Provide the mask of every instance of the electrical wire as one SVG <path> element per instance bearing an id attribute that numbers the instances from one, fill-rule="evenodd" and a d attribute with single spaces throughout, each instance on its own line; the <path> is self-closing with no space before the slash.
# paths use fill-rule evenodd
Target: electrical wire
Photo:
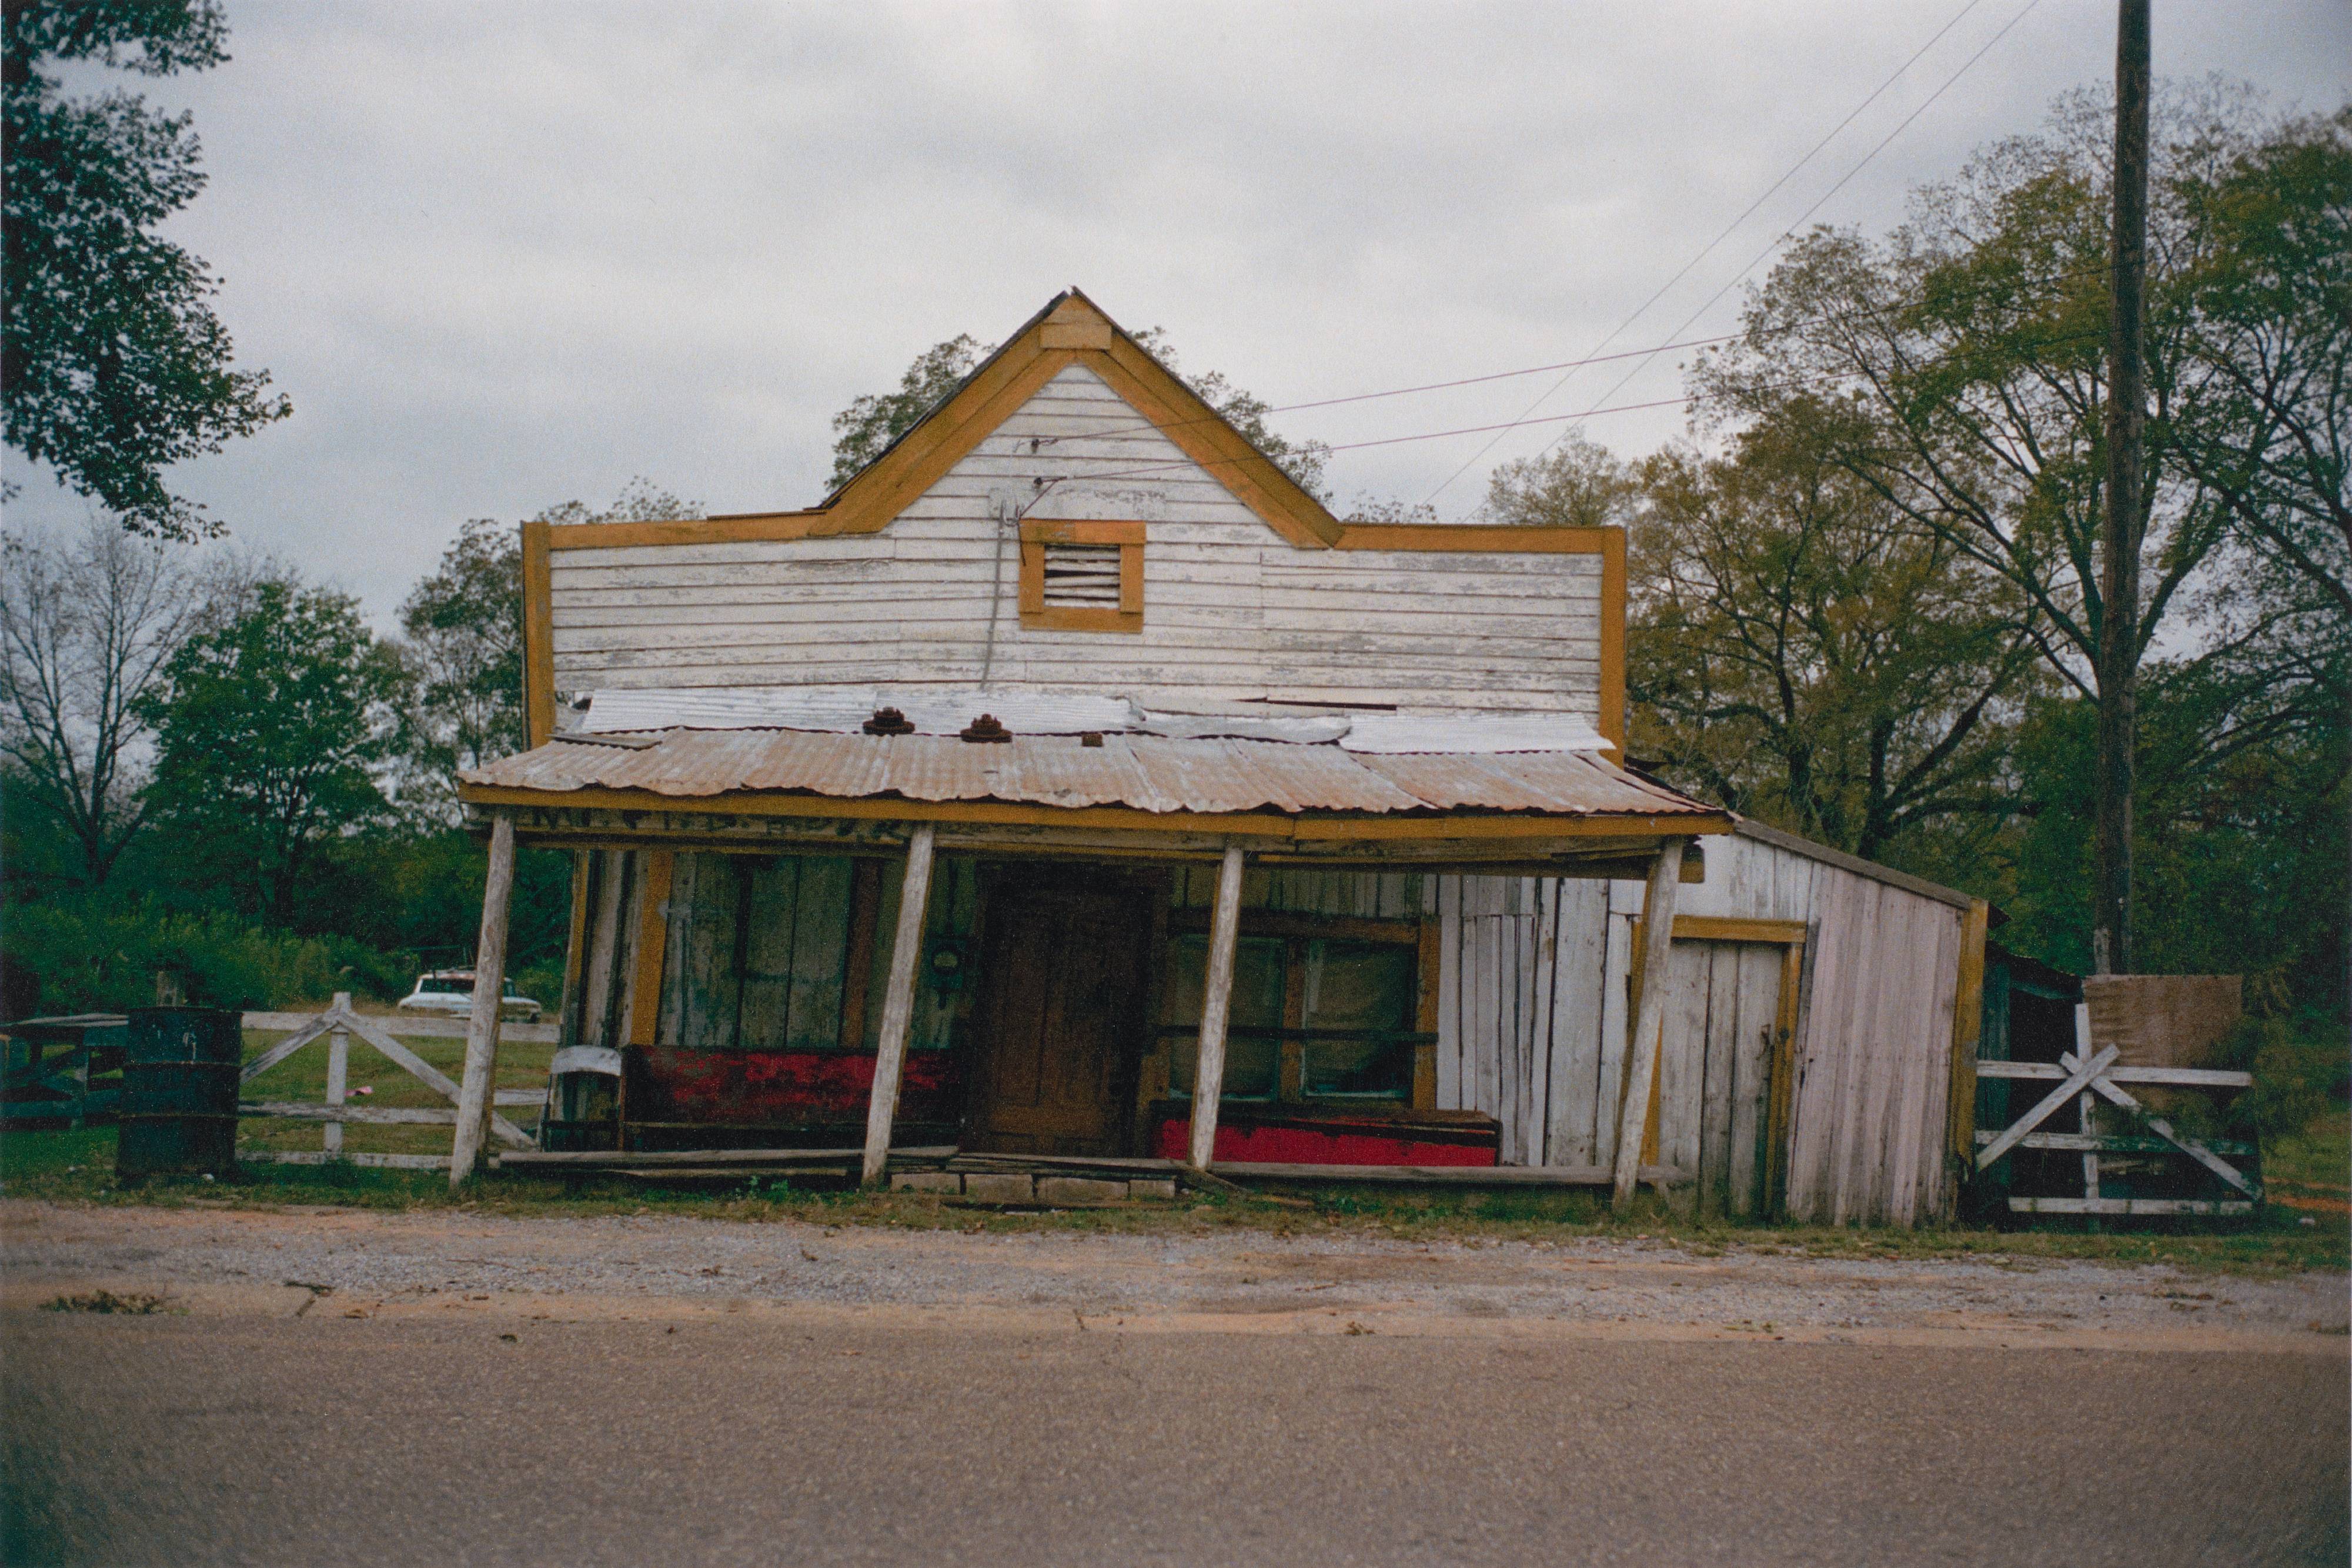
<path id="1" fill-rule="evenodd" d="M 1461 387 L 1574 366 L 1650 356 L 1688 348 L 1710 348 L 1759 336 L 1754 330 L 1687 340 L 1579 360 L 1446 381 L 1268 407 L 1262 412 L 1268 414 L 1321 408 Z M 1216 412 L 1195 419 L 1161 422 L 1141 417 L 1081 433 L 1026 438 L 1038 449 L 1069 441 L 1231 422 Z M 2043 278 L 2005 281 L 1940 296 L 1939 301 L 1946 304 L 1977 298 L 1990 294 L 2015 294 L 2017 290 L 2047 287 L 2078 278 L 2107 276 L 2108 267 L 2103 264 Z M 1763 336 L 1787 335 L 1816 323 L 1846 324 L 1903 313 L 1916 308 L 1908 302 L 1846 311 L 1824 311 L 1763 329 Z"/>
<path id="2" fill-rule="evenodd" d="M 1837 124 L 1670 278 L 1594 347 L 1594 354 L 1612 341 L 1676 285 L 1873 103 L 1885 94 L 1906 72 L 1978 6 L 1981 0 L 1970 0 Z M 1485 456 L 1502 437 L 1498 434 L 1423 498 L 1427 506 Z M 1565 386 L 1577 371 L 1573 369 L 1527 407 L 1521 417 L 1530 415 Z"/>
<path id="3" fill-rule="evenodd" d="M 1687 317 L 1672 336 L 1679 336 L 1736 287 L 1780 246 L 1795 236 L 1796 230 L 1932 106 L 1945 92 L 2040 4 L 2040 0 L 2027 0 L 2027 4 L 1939 87 L 1753 258 Z M 1638 363 L 1603 394 L 1601 402 L 1615 396 L 1655 358 L 1654 354 Z M 1563 437 L 1556 437 L 1536 455 L 1538 460 L 1550 452 Z"/>
<path id="4" fill-rule="evenodd" d="M 1598 405 L 1572 413 L 1520 417 L 1511 421 L 1324 445 L 1324 452 L 1343 452 L 1472 434 L 1501 433 L 1529 426 L 1560 424 L 1605 414 L 1683 405 L 1698 400 L 1704 393 L 1685 393 L 1677 396 L 1625 404 Z M 1104 472 L 1060 476 L 1042 483 L 1049 486 L 1158 476 L 1169 470 L 1192 466 L 1231 466 L 1249 460 L 1244 457 L 1198 458 L 1188 455 L 1151 460 L 1126 468 Z M 1766 393 L 1852 379 L 1856 372 L 1832 372 L 1826 377 L 1791 377 L 1753 390 Z M 2065 343 L 2105 340 L 2106 331 L 2101 330 L 2064 334 L 2033 340 L 2023 347 L 2047 347 Z M 1106 456 L 1099 461 L 1117 461 Z"/>

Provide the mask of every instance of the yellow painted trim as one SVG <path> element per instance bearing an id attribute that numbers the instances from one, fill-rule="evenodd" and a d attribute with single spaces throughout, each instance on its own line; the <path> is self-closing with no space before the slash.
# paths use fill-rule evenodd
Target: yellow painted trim
<path id="1" fill-rule="evenodd" d="M 1627 584 L 1626 534 L 1621 527 L 1593 530 L 1601 534 L 1602 574 L 1599 656 L 1599 731 L 1612 746 L 1615 759 L 1622 762 L 1627 737 Z"/>
<path id="2" fill-rule="evenodd" d="M 811 538 L 880 532 L 1067 365 L 1087 357 L 1082 350 L 1041 349 L 1033 337 L 1016 344 L 898 444 L 845 486 L 811 531 Z"/>
<path id="3" fill-rule="evenodd" d="M 1278 534 L 1298 548 L 1326 548 L 1338 541 L 1342 527 L 1323 505 L 1254 446 L 1193 392 L 1122 332 L 1106 354 L 1087 354 L 1082 361 L 1156 425 L 1163 435 L 1205 469 Z"/>
<path id="4" fill-rule="evenodd" d="M 1956 1156 L 1973 1159 L 1976 1114 L 1977 1056 L 1981 1045 L 1984 972 L 1990 917 L 1989 903 L 1972 899 L 1962 924 L 1954 1009 L 1948 1113 L 1948 1151 Z"/>
<path id="5" fill-rule="evenodd" d="M 632 996 L 629 1043 L 645 1046 L 656 1044 L 661 995 L 667 956 L 667 904 L 672 888 L 676 852 L 664 849 L 644 852 L 644 878 L 637 946 L 634 955 L 635 976 Z"/>
<path id="6" fill-rule="evenodd" d="M 821 510 L 732 514 L 704 518 L 565 525 L 551 528 L 549 548 L 557 550 L 586 549 L 789 540 L 808 538 L 814 526 L 826 515 Z"/>
<path id="7" fill-rule="evenodd" d="M 1732 823 L 1721 814 L 1568 817 L 1517 813 L 1379 818 L 1252 813 L 1153 812 L 1118 807 L 1055 808 L 1017 803 L 838 798 L 777 792 L 740 792 L 717 796 L 667 796 L 652 790 L 591 787 L 559 791 L 464 783 L 458 793 L 467 803 L 866 821 L 957 822 L 1214 833 L 1289 840 L 1297 842 L 1431 840 L 1442 841 L 1636 837 L 1653 834 L 1684 836 L 1729 832 Z"/>
<path id="8" fill-rule="evenodd" d="M 1429 525 L 1344 523 L 1335 547 L 1341 549 L 1559 554 L 1605 554 L 1612 536 L 1622 540 L 1622 528 L 1556 528 L 1506 525 Z"/>
<path id="9" fill-rule="evenodd" d="M 542 520 L 522 524 L 520 544 L 523 611 L 523 696 L 528 747 L 534 748 L 546 743 L 554 731 L 555 700 L 551 623 L 551 594 L 549 554 L 551 526 Z"/>

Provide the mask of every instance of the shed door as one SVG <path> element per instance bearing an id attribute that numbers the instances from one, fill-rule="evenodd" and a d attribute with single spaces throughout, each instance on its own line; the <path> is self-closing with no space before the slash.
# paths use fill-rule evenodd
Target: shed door
<path id="1" fill-rule="evenodd" d="M 1147 997 L 1146 954 L 1152 930 L 1150 899 L 1130 883 L 1020 885 L 1008 880 L 992 886 L 986 909 L 983 1021 L 973 1084 L 968 1143 L 974 1148 L 1016 1153 L 1098 1155 L 1119 1153 L 1129 1118 L 1122 1110 L 1138 1056 L 1140 1021 Z"/>
<path id="2" fill-rule="evenodd" d="M 1786 1136 L 1774 1112 L 1773 1077 L 1776 1061 L 1785 1069 L 1789 1019 L 1781 1004 L 1789 947 L 1774 943 L 1677 939 L 1672 957 L 1650 1149 L 1643 1158 L 1695 1175 L 1701 1208 L 1738 1215 L 1769 1213 L 1780 1161 L 1774 1158 L 1773 1143 Z"/>

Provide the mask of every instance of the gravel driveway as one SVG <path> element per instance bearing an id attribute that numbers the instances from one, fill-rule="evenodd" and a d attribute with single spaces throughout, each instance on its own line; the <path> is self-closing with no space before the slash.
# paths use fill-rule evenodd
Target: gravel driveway
<path id="1" fill-rule="evenodd" d="M 0 1204 L 0 1301 L 22 1307 L 93 1287 L 163 1295 L 192 1312 L 496 1312 L 581 1319 L 674 1316 L 777 1310 L 935 1314 L 950 1310 L 1080 1320 L 1103 1328 L 1276 1333 L 1328 1330 L 1425 1334 L 1693 1336 L 1964 1344 L 2096 1343 L 2106 1348 L 2261 1348 L 2341 1353 L 2347 1319 L 2347 1277 L 2337 1272 L 2253 1279 L 2095 1263 L 1826 1260 L 1748 1249 L 1703 1258 L 1660 1242 L 1582 1237 L 1559 1242 L 1375 1239 L 1223 1229 L 1196 1236 L 985 1234 L 627 1217 L 538 1218 L 331 1209 L 279 1211 L 79 1207 L 21 1203 Z"/>

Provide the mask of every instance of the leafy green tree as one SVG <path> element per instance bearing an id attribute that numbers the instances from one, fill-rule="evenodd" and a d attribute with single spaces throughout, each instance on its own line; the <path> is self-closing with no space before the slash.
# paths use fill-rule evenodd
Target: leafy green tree
<path id="1" fill-rule="evenodd" d="M 162 115 L 122 89 L 75 99 L 64 97 L 54 66 L 89 61 L 152 77 L 223 63 L 226 26 L 216 0 L 8 0 L 0 22 L 0 184 L 5 184 L 5 258 L 0 260 L 0 369 L 6 440 L 30 458 L 49 464 L 65 484 L 113 509 L 131 530 L 181 539 L 219 530 L 199 506 L 170 492 L 163 471 L 289 414 L 288 399 L 268 393 L 266 371 L 233 370 L 231 340 L 207 303 L 218 286 L 204 262 L 154 231 L 204 186 L 190 115 Z"/>
<path id="2" fill-rule="evenodd" d="M 834 417 L 834 466 L 828 484 L 837 491 L 934 408 L 954 393 L 993 350 L 963 334 L 926 350 L 907 368 L 895 392 L 861 395 Z M 1304 488 L 1323 498 L 1328 448 L 1321 443 L 1291 444 L 1265 423 L 1272 406 L 1233 384 L 1219 371 L 1198 377 L 1181 377 L 1191 389 Z M 1179 374 L 1176 354 L 1163 329 L 1153 326 L 1131 336 L 1171 373 Z"/>
<path id="3" fill-rule="evenodd" d="M 2347 496 L 2347 448 L 2352 448 L 2352 105 L 2329 117 L 2294 120 L 2216 170 L 2198 170 L 2179 181 L 2179 199 L 2210 241 L 2182 276 L 2181 287 L 2195 324 L 2196 382 L 2174 422 L 2183 465 L 2225 507 L 2245 551 L 2304 580 L 2352 625 L 2352 496 Z"/>
<path id="4" fill-rule="evenodd" d="M 464 523 L 434 572 L 419 582 L 401 605 L 402 655 L 411 673 L 413 701 L 406 716 L 404 801 L 445 821 L 454 813 L 454 773 L 522 749 L 527 732 L 522 696 L 522 574 L 519 531 L 490 518 L 476 518 Z M 602 509 L 574 499 L 546 507 L 533 520 L 561 524 L 671 519 L 701 516 L 703 508 L 639 477 L 632 480 Z"/>
<path id="5" fill-rule="evenodd" d="M 2040 675 L 2029 608 L 2014 591 L 1939 535 L 1921 529 L 1832 459 L 1812 410 L 1795 404 L 1748 430 L 1720 459 L 1671 448 L 1641 465 L 1641 509 L 1630 530 L 1628 685 L 1634 709 L 1630 747 L 1737 810 L 1869 858 L 1888 858 L 1927 828 L 1996 824 L 2016 810 L 2015 776 L 2004 764 L 2020 703 Z"/>
<path id="6" fill-rule="evenodd" d="M 248 608 L 224 627 L 191 641 L 166 663 L 162 682 L 141 699 L 139 710 L 155 732 L 156 763 L 150 793 L 178 852 L 247 909 L 283 926 L 292 920 L 302 883 L 340 839 L 386 820 L 390 808 L 383 785 L 383 768 L 394 754 L 406 677 L 393 650 L 374 641 L 350 596 L 278 580 L 257 584 Z"/>
<path id="7" fill-rule="evenodd" d="M 2104 619 L 2098 570 L 2105 473 L 2108 109 L 2097 96 L 2063 99 L 2046 130 L 1980 150 L 1955 178 L 1916 193 L 1911 220 L 1882 240 L 1822 230 L 1796 244 L 1752 300 L 1740 342 L 1705 360 L 1696 377 L 1710 420 L 1768 423 L 1807 402 L 1832 412 L 1831 461 L 2018 602 L 2048 676 L 2093 709 L 2129 697 L 2100 688 L 2095 656 Z M 2212 710 L 2262 717 L 2254 733 L 2281 734 L 2278 703 L 2312 712 L 2344 702 L 2322 649 L 2352 635 L 2352 623 L 2326 614 L 2326 584 L 2300 585 L 2284 538 L 2316 542 L 2342 468 L 2309 457 L 2309 440 L 2343 442 L 2338 357 L 2341 257 L 2321 255 L 2344 223 L 2333 180 L 2336 131 L 2263 122 L 2244 97 L 2209 88 L 2160 99 L 2151 192 L 2147 351 L 2150 398 L 2136 663 L 2174 682 L 2212 674 L 2263 699 Z M 2218 756 L 2143 746 L 2143 766 L 2196 769 Z M 2062 792 L 2041 805 L 2073 812 L 2080 804 Z M 2168 781 L 2143 773 L 2141 789 L 2160 795 Z M 2090 878 L 2074 877 L 2071 895 L 2087 898 Z"/>
<path id="8" fill-rule="evenodd" d="M 1626 525 L 1636 510 L 1643 487 L 1640 477 L 1622 461 L 1578 430 L 1569 432 L 1549 450 L 1534 457 L 1510 460 L 1499 465 L 1490 477 L 1488 494 L 1482 509 L 1489 520 L 1504 525 L 1581 528 Z"/>
<path id="9" fill-rule="evenodd" d="M 834 466 L 827 484 L 835 491 L 845 485 L 932 409 L 950 397 L 992 350 L 967 334 L 939 343 L 919 355 L 903 374 L 896 392 L 860 395 L 834 417 Z"/>

